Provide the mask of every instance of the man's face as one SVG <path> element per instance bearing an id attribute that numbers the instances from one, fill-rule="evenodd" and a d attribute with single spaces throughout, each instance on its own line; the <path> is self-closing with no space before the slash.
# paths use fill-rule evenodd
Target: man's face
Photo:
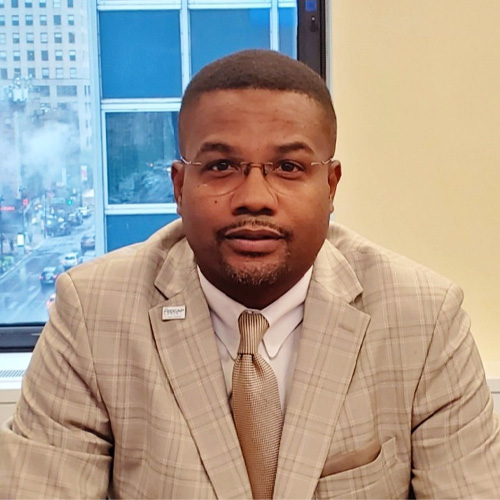
<path id="1" fill-rule="evenodd" d="M 213 91 L 205 94 L 183 111 L 180 132 L 181 154 L 191 165 L 175 161 L 172 171 L 175 195 L 187 238 L 203 274 L 214 286 L 245 306 L 260 309 L 270 304 L 296 284 L 312 264 L 325 239 L 336 187 L 341 175 L 339 162 L 310 166 L 310 162 L 326 161 L 333 155 L 332 126 L 318 103 L 304 94 L 256 89 Z M 288 160 L 307 166 L 304 171 L 290 167 L 291 163 L 281 163 L 283 167 L 264 177 L 261 168 L 250 168 L 245 174 L 237 175 L 227 165 L 237 165 L 241 162 L 278 163 Z"/>

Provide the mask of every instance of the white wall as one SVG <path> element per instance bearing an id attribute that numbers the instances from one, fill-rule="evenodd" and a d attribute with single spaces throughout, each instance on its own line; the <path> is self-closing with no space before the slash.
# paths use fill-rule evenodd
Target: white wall
<path id="1" fill-rule="evenodd" d="M 336 219 L 383 245 L 407 255 L 449 277 L 463 287 L 466 296 L 465 307 L 472 318 L 474 334 L 484 360 L 494 362 L 500 359 L 500 0 L 441 0 L 334 0 L 332 4 L 332 85 L 339 122 L 337 157 L 343 162 L 343 178 L 339 186 L 336 202 Z"/>

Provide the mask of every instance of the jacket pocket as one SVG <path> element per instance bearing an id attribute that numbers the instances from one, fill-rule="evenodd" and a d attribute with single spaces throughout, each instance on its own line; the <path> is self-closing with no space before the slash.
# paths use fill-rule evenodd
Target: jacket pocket
<path id="1" fill-rule="evenodd" d="M 410 481 L 410 471 L 409 464 L 398 462 L 396 454 L 396 438 L 394 437 L 383 443 L 379 454 L 372 462 L 353 469 L 323 477 L 319 481 L 315 493 L 315 498 L 320 499 L 340 498 L 347 499 L 370 499 L 407 498 Z"/>

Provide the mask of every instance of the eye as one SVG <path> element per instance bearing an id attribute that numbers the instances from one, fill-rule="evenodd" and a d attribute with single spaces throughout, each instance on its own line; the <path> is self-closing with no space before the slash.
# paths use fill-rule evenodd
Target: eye
<path id="1" fill-rule="evenodd" d="M 237 165 L 229 160 L 222 159 L 220 160 L 212 161 L 206 165 L 205 170 L 216 173 L 221 173 L 226 172 L 237 169 L 238 167 Z"/>
<path id="2" fill-rule="evenodd" d="M 303 172 L 305 168 L 301 163 L 291 160 L 283 160 L 276 163 L 275 170 L 278 174 L 279 173 L 291 174 Z"/>

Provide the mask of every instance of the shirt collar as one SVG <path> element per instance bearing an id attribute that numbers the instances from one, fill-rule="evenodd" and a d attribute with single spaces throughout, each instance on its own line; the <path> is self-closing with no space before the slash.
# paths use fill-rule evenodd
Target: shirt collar
<path id="1" fill-rule="evenodd" d="M 277 300 L 259 312 L 265 316 L 270 326 L 264 335 L 263 343 L 270 359 L 274 358 L 278 353 L 285 340 L 303 319 L 304 304 L 312 274 L 312 266 L 295 285 Z M 237 320 L 240 314 L 248 308 L 230 298 L 208 281 L 201 272 L 200 268 L 197 268 L 201 286 L 210 309 L 212 322 L 216 335 L 225 346 L 232 358 L 236 358 L 240 339 Z"/>

